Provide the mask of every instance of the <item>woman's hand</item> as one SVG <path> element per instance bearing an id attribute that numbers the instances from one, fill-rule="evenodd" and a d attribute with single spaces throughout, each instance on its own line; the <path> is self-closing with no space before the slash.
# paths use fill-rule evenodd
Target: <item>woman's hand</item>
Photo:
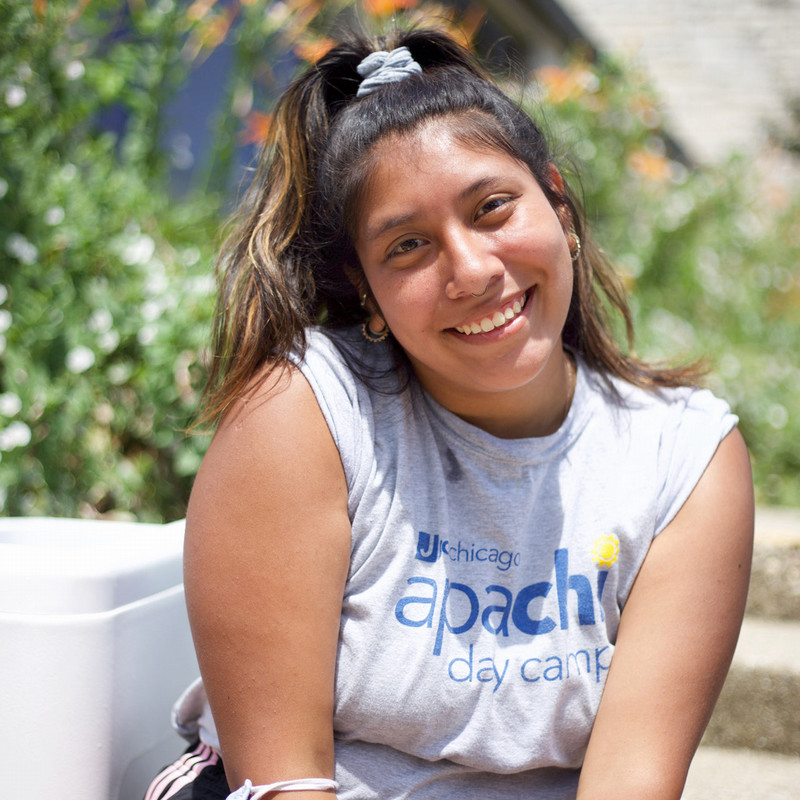
<path id="1" fill-rule="evenodd" d="M 724 682 L 735 647 L 744 611 L 752 553 L 753 513 L 752 481 L 747 451 L 738 429 L 725 437 L 694 491 L 671 523 L 653 542 L 622 613 L 615 652 L 583 766 L 577 797 L 582 800 L 679 800 L 690 764 Z"/>
<path id="2" fill-rule="evenodd" d="M 187 604 L 200 667 L 218 731 L 228 780 L 233 790 L 249 778 L 256 785 L 297 778 L 334 777 L 333 714 L 334 676 L 343 591 L 349 568 L 350 540 L 346 482 L 338 452 L 310 386 L 295 367 L 278 371 L 229 411 L 216 433 L 195 482 L 187 516 L 185 575 Z M 292 800 L 333 798 L 332 793 L 286 793 Z"/>

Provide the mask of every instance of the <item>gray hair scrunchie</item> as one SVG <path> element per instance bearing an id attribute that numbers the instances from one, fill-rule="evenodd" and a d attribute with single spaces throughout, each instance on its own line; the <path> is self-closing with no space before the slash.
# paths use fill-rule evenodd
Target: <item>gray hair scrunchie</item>
<path id="1" fill-rule="evenodd" d="M 403 46 L 390 51 L 377 51 L 364 58 L 358 66 L 357 71 L 363 77 L 357 92 L 357 98 L 361 98 L 390 83 L 401 81 L 413 74 L 418 74 L 422 72 L 422 68 L 412 57 L 407 47 Z"/>

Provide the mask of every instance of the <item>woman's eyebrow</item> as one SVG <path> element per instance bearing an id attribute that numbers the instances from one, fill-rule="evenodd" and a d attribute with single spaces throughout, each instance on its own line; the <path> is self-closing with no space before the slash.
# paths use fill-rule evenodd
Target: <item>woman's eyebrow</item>
<path id="1" fill-rule="evenodd" d="M 465 200 L 474 194 L 487 187 L 500 181 L 500 177 L 487 175 L 487 176 L 478 179 L 464 189 L 459 195 L 459 200 Z"/>
<path id="2" fill-rule="evenodd" d="M 373 240 L 379 238 L 389 231 L 396 227 L 400 227 L 414 220 L 417 215 L 415 211 L 388 218 L 385 220 L 367 228 L 364 236 L 365 240 Z M 489 186 L 500 181 L 499 177 L 489 175 L 477 179 L 467 186 L 459 193 L 458 198 L 461 201 L 466 200 L 474 194 Z"/>
<path id="3" fill-rule="evenodd" d="M 394 228 L 402 226 L 412 221 L 417 216 L 416 211 L 391 217 L 366 229 L 364 240 L 375 240 Z"/>

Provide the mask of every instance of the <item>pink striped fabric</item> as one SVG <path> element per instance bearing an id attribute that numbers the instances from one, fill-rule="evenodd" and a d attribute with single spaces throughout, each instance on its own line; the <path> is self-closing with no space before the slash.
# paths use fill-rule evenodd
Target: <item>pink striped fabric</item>
<path id="1" fill-rule="evenodd" d="M 209 746 L 200 742 L 195 749 L 186 753 L 156 776 L 152 782 L 143 800 L 167 800 L 172 797 L 182 788 L 196 779 L 199 774 L 204 768 L 216 764 L 219 759 L 217 752 Z"/>

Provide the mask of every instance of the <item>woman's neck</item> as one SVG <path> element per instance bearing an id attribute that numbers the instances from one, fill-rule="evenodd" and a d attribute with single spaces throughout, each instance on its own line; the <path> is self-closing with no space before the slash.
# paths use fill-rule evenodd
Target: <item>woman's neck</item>
<path id="1" fill-rule="evenodd" d="M 577 369 L 572 356 L 560 348 L 538 376 L 528 384 L 512 391 L 487 394 L 479 401 L 471 400 L 468 407 L 459 407 L 458 403 L 444 403 L 445 407 L 466 421 L 496 437 L 508 439 L 542 437 L 551 435 L 558 431 L 566 419 L 573 399 L 577 378 Z"/>

